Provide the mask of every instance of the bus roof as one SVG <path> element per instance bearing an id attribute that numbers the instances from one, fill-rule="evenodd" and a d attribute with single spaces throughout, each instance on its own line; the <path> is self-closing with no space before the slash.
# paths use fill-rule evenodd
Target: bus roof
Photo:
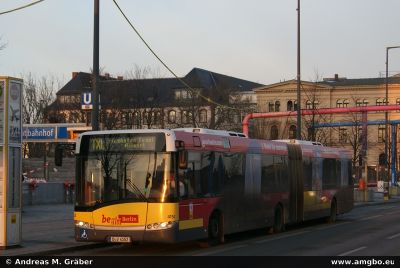
<path id="1" fill-rule="evenodd" d="M 312 141 L 299 140 L 293 139 L 285 139 L 281 140 L 275 140 L 273 141 L 282 142 L 294 144 L 309 145 L 322 146 L 324 145 L 320 142 Z"/>
<path id="2" fill-rule="evenodd" d="M 202 128 L 177 128 L 172 130 L 177 131 L 179 131 L 195 133 L 210 134 L 224 136 L 240 137 L 247 138 L 247 136 L 243 133 L 238 132 L 221 130 L 217 130 Z"/>
<path id="3" fill-rule="evenodd" d="M 320 142 L 303 141 L 295 140 L 270 140 L 250 139 L 245 136 L 244 137 L 235 132 L 198 128 L 179 128 L 175 129 L 138 129 L 90 131 L 80 134 L 76 143 L 76 152 L 78 155 L 82 137 L 88 135 L 126 134 L 133 133 L 165 133 L 167 140 L 167 151 L 176 151 L 175 141 L 176 139 L 184 141 L 185 147 L 189 149 L 200 150 L 210 150 L 236 152 L 245 152 L 254 153 L 261 152 L 275 154 L 283 154 L 287 153 L 287 148 L 286 144 L 295 144 L 301 147 L 304 156 L 315 156 L 319 155 L 327 157 L 332 157 L 336 158 L 341 156 L 346 158 L 350 157 L 349 151 L 343 148 L 327 147 L 323 146 Z"/>

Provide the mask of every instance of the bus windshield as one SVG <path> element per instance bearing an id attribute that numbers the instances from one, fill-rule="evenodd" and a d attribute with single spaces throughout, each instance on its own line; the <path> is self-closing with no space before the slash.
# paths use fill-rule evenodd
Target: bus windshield
<path id="1" fill-rule="evenodd" d="M 76 206 L 81 207 L 91 207 L 105 205 L 108 203 L 129 202 L 170 202 L 176 199 L 177 195 L 174 180 L 174 161 L 171 153 L 126 149 L 118 147 L 118 150 L 108 150 L 102 149 L 92 150 L 86 146 L 86 150 L 83 150 L 77 157 L 77 179 Z"/>

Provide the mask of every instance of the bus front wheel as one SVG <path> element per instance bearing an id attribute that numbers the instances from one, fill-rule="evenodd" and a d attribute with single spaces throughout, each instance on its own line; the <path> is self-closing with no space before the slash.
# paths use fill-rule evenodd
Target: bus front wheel
<path id="1" fill-rule="evenodd" d="M 208 229 L 209 241 L 211 245 L 219 244 L 224 243 L 223 219 L 223 218 L 222 214 L 218 212 L 214 212 L 211 216 L 209 220 Z"/>

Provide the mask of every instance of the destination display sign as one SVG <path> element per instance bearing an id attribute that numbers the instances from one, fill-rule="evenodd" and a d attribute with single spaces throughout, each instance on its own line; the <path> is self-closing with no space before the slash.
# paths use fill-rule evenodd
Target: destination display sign
<path id="1" fill-rule="evenodd" d="M 103 152 L 108 151 L 112 152 L 119 151 L 165 151 L 166 145 L 165 137 L 163 133 L 153 133 L 149 134 L 145 133 L 137 134 L 120 134 L 106 135 L 84 136 L 82 142 L 88 146 L 88 152 Z"/>

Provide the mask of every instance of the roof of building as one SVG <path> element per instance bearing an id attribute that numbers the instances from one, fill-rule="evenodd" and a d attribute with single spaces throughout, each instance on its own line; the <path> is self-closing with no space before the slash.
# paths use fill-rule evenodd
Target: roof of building
<path id="1" fill-rule="evenodd" d="M 381 86 L 386 84 L 386 78 L 366 78 L 350 79 L 343 77 L 338 77 L 336 74 L 334 78 L 324 78 L 323 81 L 314 82 L 306 81 L 302 80 L 301 82 L 302 86 L 310 86 L 322 88 L 343 87 L 366 86 L 377 86 L 381 85 Z M 254 89 L 255 92 L 259 92 L 272 90 L 276 88 L 280 88 L 285 87 L 292 85 L 297 85 L 297 80 L 294 79 L 271 84 Z M 395 75 L 395 76 L 388 77 L 388 84 L 400 84 L 400 76 Z"/>
<path id="2" fill-rule="evenodd" d="M 253 89 L 253 88 L 262 86 L 262 84 L 257 83 L 221 74 L 198 68 L 193 68 L 187 75 L 181 78 L 181 79 L 187 83 L 193 88 L 198 88 L 211 89 L 221 87 L 242 91 L 247 91 Z M 137 88 L 137 86 L 149 86 L 153 88 L 157 87 L 160 90 L 164 90 L 182 88 L 186 87 L 176 78 L 161 78 L 120 80 L 112 77 L 100 76 L 100 80 L 106 82 L 104 88 L 119 88 L 120 86 L 123 88 L 129 88 L 133 90 Z M 68 83 L 57 92 L 57 95 L 70 95 L 91 90 L 91 73 L 79 72 L 74 74 L 74 76 Z"/>
<path id="3" fill-rule="evenodd" d="M 340 78 L 333 78 L 323 79 L 325 80 L 317 83 L 332 86 L 367 86 L 378 85 L 382 85 L 386 83 L 386 78 L 366 78 L 352 79 L 342 78 L 338 77 Z M 400 84 L 400 77 L 393 76 L 388 78 L 388 84 Z"/>

